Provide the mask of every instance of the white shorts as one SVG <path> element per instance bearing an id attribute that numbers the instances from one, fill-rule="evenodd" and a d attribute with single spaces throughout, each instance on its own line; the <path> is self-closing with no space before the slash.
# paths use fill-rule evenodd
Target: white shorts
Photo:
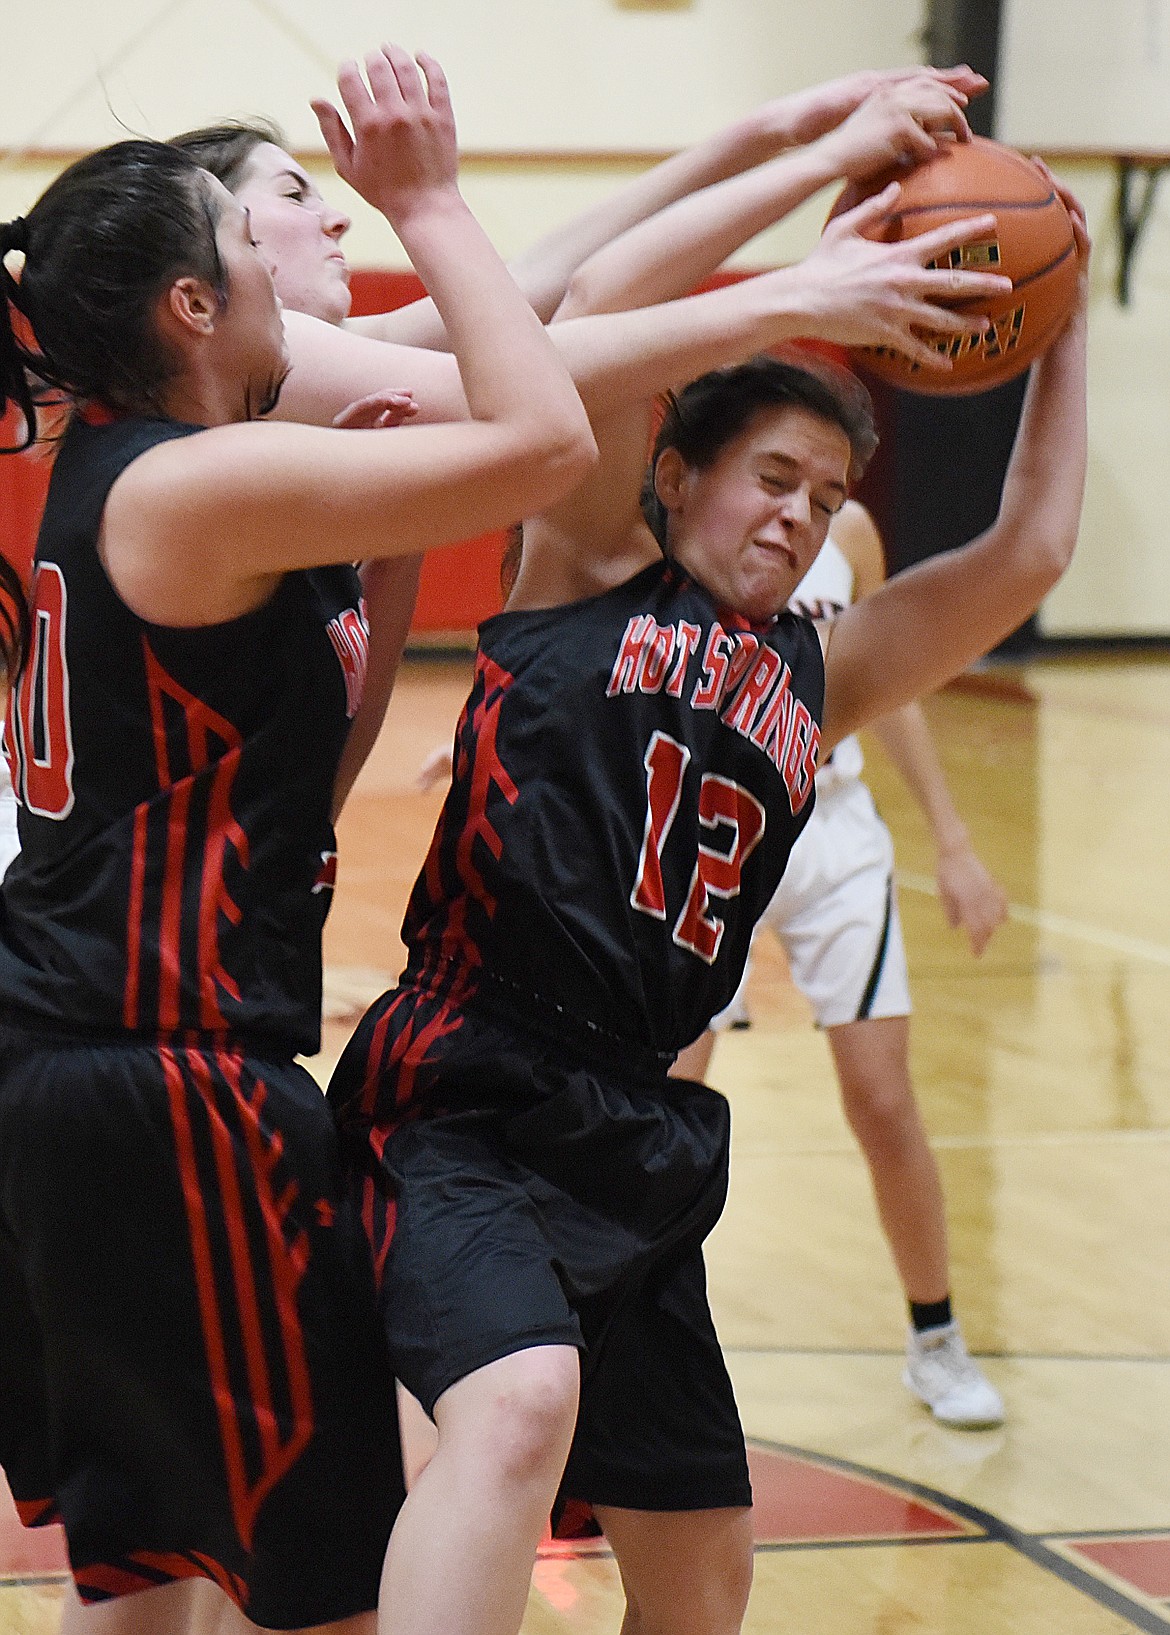
<path id="1" fill-rule="evenodd" d="M 6 762 L 0 755 L 0 878 L 4 874 L 9 864 L 19 851 L 20 846 L 17 828 L 17 804 L 9 778 Z"/>
<path id="2" fill-rule="evenodd" d="M 832 1027 L 860 1019 L 908 1015 L 911 1011 L 906 957 L 893 883 L 893 843 L 866 786 L 852 777 L 818 792 L 812 817 L 795 846 L 778 890 L 760 921 L 774 932 L 785 950 L 794 983 L 811 1003 L 818 1026 Z M 713 1028 L 730 1025 L 743 1015 L 743 984 L 729 1006 L 712 1021 Z"/>

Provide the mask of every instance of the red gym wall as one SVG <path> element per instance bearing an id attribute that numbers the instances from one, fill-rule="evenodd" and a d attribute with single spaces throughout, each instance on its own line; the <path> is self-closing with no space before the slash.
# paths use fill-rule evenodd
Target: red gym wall
<path id="1" fill-rule="evenodd" d="M 420 644 L 442 644 L 445 637 L 463 642 L 478 623 L 501 606 L 498 577 L 503 536 L 495 534 L 430 553 L 425 560 L 412 632 Z M 0 550 L 25 571 L 29 566 L 51 462 L 44 449 L 0 458 Z M 353 312 L 358 315 L 390 310 L 420 296 L 423 287 L 413 273 L 364 270 L 353 272 Z M 889 538 L 887 508 L 889 449 L 874 461 L 861 492 Z M 15 439 L 15 417 L 0 421 L 0 446 L 10 446 Z M 880 395 L 876 394 L 880 420 L 887 420 Z M 735 273 L 711 279 L 710 284 L 730 281 Z"/>

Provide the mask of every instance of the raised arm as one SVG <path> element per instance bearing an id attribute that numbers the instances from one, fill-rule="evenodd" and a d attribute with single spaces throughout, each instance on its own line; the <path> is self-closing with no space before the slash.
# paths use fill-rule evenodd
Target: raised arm
<path id="1" fill-rule="evenodd" d="M 825 749 L 867 721 L 937 688 L 995 645 L 1030 614 L 1067 568 L 1075 547 L 1080 520 L 1086 462 L 1086 345 L 1089 241 L 1080 205 L 1062 188 L 1073 222 L 1081 268 L 1076 310 L 1063 331 L 1033 367 L 997 519 L 983 535 L 962 549 L 940 555 L 898 575 L 835 621 L 826 654 L 826 704 L 822 742 Z"/>
<path id="2" fill-rule="evenodd" d="M 509 270 L 540 316 L 548 321 L 558 309 L 578 268 L 606 245 L 679 200 L 763 164 L 790 148 L 805 146 L 837 127 L 872 94 L 929 74 L 961 106 L 986 89 L 987 81 L 964 65 L 948 70 L 926 70 L 920 67 L 855 73 L 766 103 L 707 138 L 652 167 L 586 211 L 557 228 L 509 263 Z M 444 328 L 431 300 L 421 300 L 390 313 L 347 320 L 346 327 L 370 338 L 441 349 L 447 344 Z"/>
<path id="3" fill-rule="evenodd" d="M 946 371 L 950 363 L 921 339 L 918 330 L 954 334 L 977 332 L 986 322 L 937 303 L 1001 295 L 1009 282 L 996 274 L 930 268 L 927 264 L 994 224 L 993 216 L 975 217 L 893 245 L 864 238 L 862 230 L 896 202 L 896 183 L 892 187 L 832 221 L 810 255 L 797 265 L 752 277 L 724 288 L 646 308 L 567 320 L 548 330 L 594 422 L 707 371 L 793 339 L 813 336 L 847 345 L 885 345 L 902 350 L 928 369 Z M 464 412 L 454 362 L 434 352 L 415 352 L 344 332 L 302 315 L 284 315 L 292 366 L 277 412 L 280 418 L 327 425 L 352 401 L 390 385 L 411 391 L 419 407 L 418 421 Z"/>
<path id="4" fill-rule="evenodd" d="M 634 227 L 598 251 L 575 272 L 558 314 L 559 318 L 641 306 L 685 295 L 742 245 L 833 181 L 857 181 L 931 158 L 946 141 L 971 139 L 963 109 L 966 98 L 930 70 L 881 86 L 845 119 L 806 147 L 782 155 L 741 174 L 695 192 Z"/>
<path id="5" fill-rule="evenodd" d="M 381 184 L 384 207 L 443 312 L 472 418 L 458 424 L 382 430 L 321 431 L 307 426 L 224 424 L 191 439 L 163 444 L 132 464 L 110 493 L 104 551 L 124 599 L 168 623 L 203 623 L 232 616 L 263 601 L 282 572 L 309 565 L 409 554 L 495 527 L 555 500 L 581 477 L 596 454 L 583 409 L 554 348 L 459 195 L 455 177 L 454 127 L 442 72 L 432 58 L 420 57 L 425 83 L 409 54 L 388 46 L 367 60 L 369 89 L 352 63 L 338 77 L 354 136 L 330 104 L 317 106 L 322 128 L 341 172 L 361 170 L 365 127 L 389 125 L 398 135 L 399 161 Z"/>

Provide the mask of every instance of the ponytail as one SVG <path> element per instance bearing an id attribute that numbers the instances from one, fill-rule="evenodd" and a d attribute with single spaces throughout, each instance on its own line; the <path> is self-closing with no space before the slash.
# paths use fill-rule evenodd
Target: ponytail
<path id="1" fill-rule="evenodd" d="M 0 225 L 0 418 L 12 406 L 23 417 L 23 440 L 0 454 L 28 448 L 37 437 L 37 403 L 55 398 L 96 401 L 119 413 L 158 414 L 177 363 L 156 332 L 157 300 L 177 278 L 193 274 L 211 286 L 222 301 L 227 299 L 227 281 L 216 243 L 219 210 L 208 178 L 191 156 L 164 144 L 134 139 L 93 152 L 62 171 L 25 217 Z M 29 610 L 18 574 L 0 560 L 0 655 L 11 679 L 28 644 Z M 24 267 L 16 278 L 4 262 L 10 252 L 24 255 Z"/>

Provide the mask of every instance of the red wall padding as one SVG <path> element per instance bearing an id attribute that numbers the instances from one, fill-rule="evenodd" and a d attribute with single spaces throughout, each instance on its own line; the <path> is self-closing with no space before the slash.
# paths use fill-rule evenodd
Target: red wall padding
<path id="1" fill-rule="evenodd" d="M 44 449 L 0 457 L 0 551 L 26 575 L 31 563 L 37 527 L 51 468 L 51 459 Z M 0 420 L 0 447 L 10 447 L 20 440 L 21 417 L 11 412 Z"/>

